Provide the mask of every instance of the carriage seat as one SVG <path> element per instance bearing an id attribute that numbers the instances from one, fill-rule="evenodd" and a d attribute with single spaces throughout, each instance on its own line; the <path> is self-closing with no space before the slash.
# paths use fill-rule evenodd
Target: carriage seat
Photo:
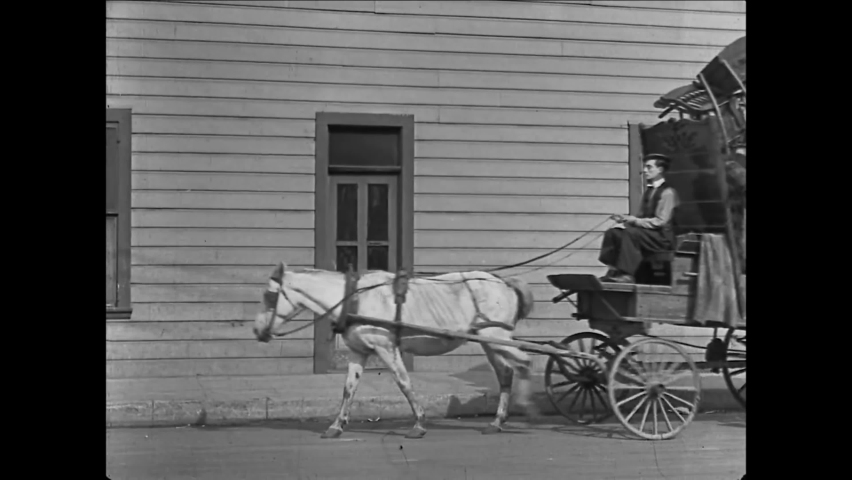
<path id="1" fill-rule="evenodd" d="M 653 253 L 645 255 L 641 264 L 636 273 L 636 282 L 640 284 L 655 285 L 671 285 L 672 265 L 677 254 L 686 255 L 694 255 L 698 253 L 700 249 L 700 234 L 690 233 L 680 234 L 676 236 L 676 248 L 671 251 Z"/>
<path id="2" fill-rule="evenodd" d="M 645 255 L 641 264 L 636 273 L 636 283 L 651 285 L 669 285 L 671 281 L 671 265 L 674 259 L 675 251 L 667 251 L 665 252 L 658 252 Z"/>

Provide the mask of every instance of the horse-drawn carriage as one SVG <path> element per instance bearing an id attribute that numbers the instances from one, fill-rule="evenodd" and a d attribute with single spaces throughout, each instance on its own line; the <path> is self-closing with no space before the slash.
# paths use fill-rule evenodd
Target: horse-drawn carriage
<path id="1" fill-rule="evenodd" d="M 673 437 L 689 422 L 699 403 L 701 387 L 699 369 L 721 370 L 731 394 L 745 408 L 745 326 L 745 156 L 737 152 L 745 147 L 745 36 L 728 47 L 699 74 L 697 82 L 664 95 L 654 106 L 665 109 L 661 117 L 675 110 L 682 117 L 647 128 L 640 124 L 634 136 L 641 146 L 630 154 L 663 153 L 673 160 L 665 179 L 682 197 L 673 219 L 677 239 L 674 251 L 651 255 L 637 274 L 637 284 L 603 283 L 591 275 L 549 275 L 548 280 L 563 292 L 552 300 L 556 303 L 576 295 L 574 318 L 587 321 L 593 332 L 576 333 L 560 343 L 577 352 L 596 352 L 608 361 L 607 371 L 599 372 L 580 362 L 551 359 L 547 364 L 545 378 L 547 393 L 556 408 L 566 417 L 585 424 L 599 421 L 614 413 L 625 427 L 642 437 L 654 439 Z M 713 328 L 713 339 L 707 344 L 704 361 L 696 362 L 683 346 L 702 347 L 651 335 L 659 324 Z M 563 401 L 568 392 L 574 392 L 574 400 L 586 398 L 586 404 L 579 406 Z M 665 419 L 666 431 L 661 432 L 656 421 L 658 408 Z M 651 428 L 645 429 L 649 409 L 654 417 Z M 632 344 L 626 340 L 631 336 L 646 337 Z M 669 413 L 681 424 L 673 427 Z M 719 329 L 726 331 L 723 339 L 717 337 Z"/>
<path id="2" fill-rule="evenodd" d="M 511 337 L 516 322 L 530 314 L 533 298 L 525 283 L 515 278 L 500 278 L 489 272 L 460 272 L 429 276 L 369 272 L 364 276 L 319 270 L 289 272 L 283 262 L 273 273 L 264 297 L 265 311 L 258 316 L 254 331 L 260 341 L 289 334 L 284 326 L 306 308 L 318 315 L 315 321 L 328 318 L 352 351 L 340 414 L 323 437 L 338 437 L 348 420 L 350 406 L 367 358 L 377 354 L 390 369 L 418 419 L 407 437 L 423 437 L 423 410 L 416 401 L 400 352 L 440 356 L 468 341 L 480 342 L 498 378 L 500 397 L 496 419 L 484 433 L 497 433 L 508 415 L 508 398 L 516 372 L 521 404 L 530 407 L 528 385 L 531 363 L 527 352 L 550 356 L 545 373 L 546 392 L 559 413 L 579 423 L 594 423 L 615 414 L 624 427 L 646 439 L 672 438 L 693 420 L 700 402 L 701 386 L 699 368 L 720 369 L 733 396 L 745 407 L 745 340 L 745 213 L 744 158 L 734 151 L 745 146 L 745 38 L 729 46 L 698 75 L 697 83 L 664 95 L 657 105 L 666 108 L 661 117 L 676 109 L 682 117 L 650 127 L 638 126 L 630 134 L 641 140 L 642 148 L 630 154 L 663 153 L 674 160 L 665 178 L 683 199 L 674 216 L 678 242 L 674 250 L 647 258 L 635 284 L 603 283 L 593 275 L 569 274 L 548 276 L 548 280 L 563 292 L 552 300 L 557 303 L 576 295 L 574 318 L 588 320 L 591 331 L 570 336 L 559 343 L 519 341 Z M 678 341 L 652 336 L 655 324 L 714 328 L 704 361 L 697 363 Z M 715 335 L 719 328 L 727 330 L 723 341 Z M 630 343 L 631 336 L 647 337 Z"/>

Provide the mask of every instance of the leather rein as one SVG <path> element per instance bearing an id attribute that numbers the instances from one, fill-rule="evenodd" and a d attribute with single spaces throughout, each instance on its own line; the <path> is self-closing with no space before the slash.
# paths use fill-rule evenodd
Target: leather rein
<path id="1" fill-rule="evenodd" d="M 284 333 L 276 335 L 271 334 L 271 330 L 277 318 L 282 318 L 285 325 L 290 322 L 307 308 L 303 306 L 297 306 L 287 295 L 282 283 L 275 279 L 271 279 L 280 285 L 277 291 L 273 292 L 268 290 L 264 292 L 264 303 L 267 305 L 274 303 L 273 307 L 267 309 L 267 313 L 272 312 L 273 317 L 267 325 L 263 332 L 263 336 L 271 338 L 281 338 L 306 328 L 317 322 L 322 320 L 331 315 L 334 310 L 350 298 L 360 293 L 384 285 L 380 284 L 355 290 L 351 293 L 345 296 L 337 303 L 328 309 L 322 314 L 305 325 Z M 278 315 L 277 311 L 278 303 L 282 295 L 296 310 L 287 316 Z M 306 292 L 295 287 L 290 287 L 316 304 L 321 305 L 316 299 Z M 274 302 L 267 302 L 270 295 L 277 295 Z"/>

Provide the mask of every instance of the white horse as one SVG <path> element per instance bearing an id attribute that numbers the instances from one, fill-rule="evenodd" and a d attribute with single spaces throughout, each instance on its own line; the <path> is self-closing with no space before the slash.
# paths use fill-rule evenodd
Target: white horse
<path id="1" fill-rule="evenodd" d="M 532 312 L 534 299 L 531 290 L 523 281 L 513 278 L 501 278 L 489 273 L 475 272 L 450 273 L 428 278 L 411 278 L 401 317 L 402 323 L 476 334 L 485 338 L 511 340 L 515 324 Z M 335 438 L 340 436 L 349 420 L 350 407 L 366 362 L 375 353 L 392 372 L 395 381 L 409 402 L 417 421 L 405 438 L 421 438 L 427 433 L 423 425 L 425 414 L 415 397 L 400 351 L 419 356 L 433 356 L 449 353 L 467 342 L 463 339 L 450 339 L 407 329 L 401 331 L 398 349 L 395 333 L 390 329 L 367 325 L 351 324 L 342 335 L 344 342 L 351 351 L 340 413 L 321 438 Z M 264 299 L 265 311 L 258 314 L 254 328 L 255 336 L 264 343 L 285 332 L 285 324 L 306 309 L 320 315 L 328 313 L 334 322 L 341 313 L 346 278 L 343 273 L 312 269 L 289 271 L 283 261 L 272 273 Z M 524 407 L 529 416 L 537 413 L 530 399 L 531 356 L 516 347 L 482 343 L 482 347 L 497 376 L 500 389 L 500 395 L 496 418 L 482 433 L 499 433 L 508 416 L 508 406 L 514 371 L 518 371 L 518 404 Z M 394 321 L 396 308 L 392 283 L 395 275 L 382 271 L 370 271 L 358 280 L 358 308 L 352 314 Z M 509 328 L 485 325 L 503 324 Z"/>

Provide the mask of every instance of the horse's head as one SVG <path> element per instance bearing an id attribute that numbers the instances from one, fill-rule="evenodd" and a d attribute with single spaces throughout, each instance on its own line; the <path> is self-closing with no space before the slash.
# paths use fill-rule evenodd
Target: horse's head
<path id="1" fill-rule="evenodd" d="M 265 343 L 285 332 L 284 326 L 304 311 L 309 310 L 319 314 L 325 313 L 325 308 L 319 301 L 304 290 L 295 285 L 297 279 L 306 275 L 287 270 L 287 265 L 282 261 L 272 273 L 269 279 L 267 288 L 263 295 L 263 311 L 257 314 L 253 331 L 258 340 Z"/>

